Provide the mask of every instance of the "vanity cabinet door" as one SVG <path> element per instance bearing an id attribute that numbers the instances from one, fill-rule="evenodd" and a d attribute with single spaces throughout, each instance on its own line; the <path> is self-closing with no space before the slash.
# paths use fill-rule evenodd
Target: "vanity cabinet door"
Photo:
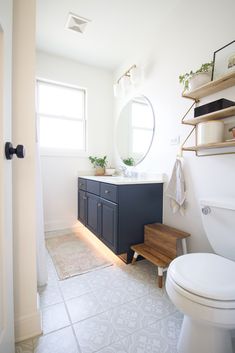
<path id="1" fill-rule="evenodd" d="M 86 225 L 86 221 L 87 207 L 87 201 L 86 192 L 81 190 L 78 190 L 78 217 L 79 221 L 85 225 Z"/>
<path id="2" fill-rule="evenodd" d="M 110 248 L 115 252 L 116 252 L 117 246 L 117 227 L 118 209 L 118 205 L 114 203 L 101 199 L 101 240 Z"/>
<path id="3" fill-rule="evenodd" d="M 100 224 L 101 206 L 100 197 L 97 196 L 93 194 L 88 193 L 86 194 L 87 202 L 87 211 L 86 226 L 95 234 L 99 236 L 100 234 Z"/>

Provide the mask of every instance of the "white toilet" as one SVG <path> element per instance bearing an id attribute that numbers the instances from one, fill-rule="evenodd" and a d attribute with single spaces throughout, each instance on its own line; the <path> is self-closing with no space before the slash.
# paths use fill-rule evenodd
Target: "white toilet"
<path id="1" fill-rule="evenodd" d="M 232 200 L 213 200 L 201 201 L 203 225 L 209 241 L 216 254 L 206 253 L 194 253 L 181 256 L 172 261 L 168 269 L 166 284 L 166 289 L 170 298 L 177 308 L 184 313 L 184 318 L 178 343 L 178 353 L 233 353 L 231 335 L 231 330 L 235 328 L 235 199 Z"/>

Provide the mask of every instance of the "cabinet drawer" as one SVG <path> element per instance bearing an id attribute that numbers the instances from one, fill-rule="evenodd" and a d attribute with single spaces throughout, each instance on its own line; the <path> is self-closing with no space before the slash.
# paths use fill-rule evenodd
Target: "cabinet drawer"
<path id="1" fill-rule="evenodd" d="M 78 189 L 83 190 L 85 190 L 86 192 L 87 183 L 86 179 L 80 178 L 78 178 Z"/>
<path id="2" fill-rule="evenodd" d="M 114 185 L 110 184 L 102 183 L 101 184 L 100 196 L 103 198 L 116 203 L 118 202 L 117 191 L 118 187 Z"/>
<path id="3" fill-rule="evenodd" d="M 96 181 L 88 180 L 86 180 L 86 190 L 91 193 L 98 195 L 100 195 L 100 183 Z"/>

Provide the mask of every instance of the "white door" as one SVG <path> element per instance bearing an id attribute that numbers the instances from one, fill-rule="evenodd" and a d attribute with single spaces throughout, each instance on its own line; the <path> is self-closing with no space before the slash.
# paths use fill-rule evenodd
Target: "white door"
<path id="1" fill-rule="evenodd" d="M 11 198 L 12 190 L 11 161 L 5 159 L 4 154 L 4 146 L 6 141 L 11 141 L 11 102 L 12 52 L 12 0 L 0 0 L 0 353 L 14 353 L 14 332 L 13 309 L 13 288 L 12 243 L 12 203 Z"/>

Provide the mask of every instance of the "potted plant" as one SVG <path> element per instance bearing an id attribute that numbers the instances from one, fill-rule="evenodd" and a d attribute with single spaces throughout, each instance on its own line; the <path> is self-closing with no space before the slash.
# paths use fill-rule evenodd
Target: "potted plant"
<path id="1" fill-rule="evenodd" d="M 207 83 L 211 80 L 211 73 L 213 65 L 213 61 L 211 62 L 202 64 L 200 68 L 194 72 L 192 70 L 188 73 L 179 76 L 179 82 L 183 84 L 184 86 L 184 91 L 186 90 L 190 91 L 195 89 Z"/>
<path id="2" fill-rule="evenodd" d="M 134 166 L 135 164 L 135 162 L 133 158 L 132 157 L 128 157 L 130 158 L 123 159 L 123 163 L 128 166 Z"/>
<path id="3" fill-rule="evenodd" d="M 107 156 L 104 156 L 102 159 L 101 157 L 89 156 L 89 159 L 95 169 L 95 175 L 100 176 L 105 174 L 105 167 L 107 164 Z"/>

